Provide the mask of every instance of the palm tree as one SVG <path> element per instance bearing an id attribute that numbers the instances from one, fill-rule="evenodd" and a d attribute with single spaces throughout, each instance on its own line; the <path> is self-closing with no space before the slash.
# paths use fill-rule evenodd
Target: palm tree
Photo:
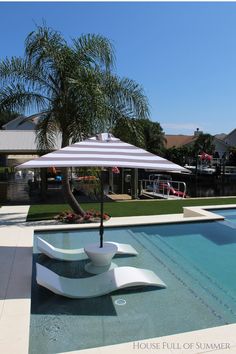
<path id="1" fill-rule="evenodd" d="M 215 149 L 214 142 L 214 138 L 213 136 L 209 134 L 205 134 L 201 133 L 195 141 L 193 145 L 193 152 L 194 150 L 195 154 L 199 154 L 203 152 L 205 152 L 209 154 L 213 154 Z"/>
<path id="2" fill-rule="evenodd" d="M 147 120 L 142 120 L 143 132 L 144 137 L 145 141 L 145 149 L 154 154 L 157 154 L 162 155 L 163 153 L 165 141 L 165 135 L 161 126 L 160 123 Z"/>
<path id="3" fill-rule="evenodd" d="M 34 109 L 42 113 L 43 118 L 37 128 L 38 149 L 44 152 L 54 148 L 56 135 L 60 132 L 62 140 L 61 147 L 65 147 L 70 143 L 81 140 L 89 135 L 109 129 L 120 119 L 143 118 L 148 118 L 148 104 L 141 87 L 130 79 L 121 79 L 111 72 L 115 61 L 114 50 L 109 40 L 102 36 L 91 34 L 85 35 L 73 40 L 70 46 L 60 33 L 45 26 L 39 26 L 27 36 L 25 43 L 25 53 L 23 58 L 7 58 L 0 62 L 0 109 L 10 109 L 22 112 L 27 108 Z M 69 182 L 68 171 L 65 167 L 62 171 L 63 177 L 63 190 L 67 201 L 74 211 L 82 215 L 85 213 L 71 192 Z"/>

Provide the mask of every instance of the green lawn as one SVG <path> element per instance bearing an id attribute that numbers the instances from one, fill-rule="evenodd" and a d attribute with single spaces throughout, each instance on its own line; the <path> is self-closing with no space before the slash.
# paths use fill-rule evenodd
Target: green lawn
<path id="1" fill-rule="evenodd" d="M 105 203 L 104 207 L 104 211 L 113 217 L 130 216 L 153 215 L 181 213 L 183 212 L 183 206 L 217 205 L 230 204 L 236 204 L 236 198 L 207 198 L 195 199 L 173 200 L 163 200 L 141 201 L 119 202 L 109 202 Z M 56 215 L 62 211 L 69 210 L 69 206 L 66 204 L 56 204 L 52 205 L 44 204 L 39 205 L 32 205 L 29 210 L 27 218 L 27 221 L 33 221 L 51 219 Z M 92 209 L 99 210 L 101 205 L 98 203 L 81 203 L 84 210 Z"/>
<path id="2" fill-rule="evenodd" d="M 0 167 L 0 173 L 5 173 L 7 171 L 10 173 L 12 169 L 9 167 Z"/>

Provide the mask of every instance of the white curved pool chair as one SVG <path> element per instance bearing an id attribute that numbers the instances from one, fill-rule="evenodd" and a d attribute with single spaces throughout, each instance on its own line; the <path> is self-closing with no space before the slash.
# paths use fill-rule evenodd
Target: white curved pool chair
<path id="1" fill-rule="evenodd" d="M 83 248 L 77 249 L 63 249 L 57 248 L 52 245 L 46 241 L 39 237 L 37 237 L 37 247 L 39 251 L 45 254 L 49 257 L 55 259 L 65 261 L 75 261 L 80 260 L 80 255 L 84 253 L 84 249 Z M 117 254 L 137 255 L 138 253 L 131 245 L 127 244 L 111 242 L 104 242 L 106 243 L 115 244 L 118 248 Z"/>
<path id="2" fill-rule="evenodd" d="M 135 286 L 155 286 L 165 288 L 166 286 L 162 280 L 152 271 L 133 267 L 117 267 L 101 274 L 86 278 L 67 278 L 59 275 L 47 268 L 37 263 L 36 264 L 36 280 L 38 284 L 48 289 L 56 294 L 71 298 L 91 298 L 107 294 L 119 289 Z"/>

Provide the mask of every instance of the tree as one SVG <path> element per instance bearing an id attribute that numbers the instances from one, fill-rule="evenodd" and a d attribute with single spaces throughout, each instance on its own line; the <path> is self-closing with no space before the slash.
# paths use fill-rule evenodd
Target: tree
<path id="1" fill-rule="evenodd" d="M 236 146 L 233 146 L 229 148 L 229 163 L 230 165 L 235 166 L 236 164 Z"/>
<path id="2" fill-rule="evenodd" d="M 176 147 L 175 146 L 165 150 L 165 158 L 166 158 L 178 164 L 182 165 L 192 163 L 197 161 L 198 157 L 202 152 L 206 152 L 206 153 L 211 155 L 214 153 L 215 147 L 213 142 L 214 138 L 214 137 L 209 134 L 205 134 L 201 133 L 194 142 L 194 143 L 190 145 L 190 144 L 184 146 Z"/>
<path id="3" fill-rule="evenodd" d="M 215 147 L 213 143 L 214 138 L 213 136 L 209 134 L 205 134 L 201 133 L 198 137 L 193 144 L 193 152 L 198 155 L 203 152 L 205 152 L 209 154 L 213 154 L 215 149 Z"/>
<path id="4" fill-rule="evenodd" d="M 187 146 L 182 146 L 177 148 L 175 146 L 165 150 L 165 158 L 172 161 L 176 163 L 176 164 L 183 165 L 189 162 L 189 157 L 191 157 L 192 150 L 191 147 Z"/>
<path id="5" fill-rule="evenodd" d="M 154 154 L 157 154 L 162 155 L 163 153 L 165 140 L 165 136 L 162 128 L 158 122 L 154 122 L 147 120 L 142 120 L 143 132 L 145 143 L 145 149 Z"/>
<path id="6" fill-rule="evenodd" d="M 127 142 L 144 149 L 154 154 L 162 155 L 164 147 L 164 143 L 165 139 L 163 130 L 158 122 L 153 122 L 149 120 L 145 119 L 131 119 L 129 120 L 121 119 L 116 122 L 113 131 L 115 136 L 126 142 Z"/>
<path id="7" fill-rule="evenodd" d="M 44 116 L 37 128 L 37 140 L 39 149 L 44 152 L 54 147 L 56 135 L 60 132 L 62 139 L 62 148 L 73 142 L 79 141 L 93 134 L 111 129 L 119 119 L 128 120 L 134 118 L 148 118 L 148 105 L 147 100 L 140 86 L 132 80 L 125 78 L 121 79 L 112 73 L 113 66 L 115 59 L 113 48 L 109 40 L 102 36 L 91 34 L 85 35 L 73 40 L 71 45 L 67 43 L 60 33 L 43 25 L 28 35 L 25 42 L 25 53 L 23 58 L 7 58 L 0 63 L 0 109 L 15 109 L 22 112 L 27 108 L 34 108 Z M 82 215 L 85 213 L 74 197 L 70 189 L 68 171 L 64 167 L 62 171 L 63 179 L 63 191 L 68 202 L 74 211 Z"/>
<path id="8" fill-rule="evenodd" d="M 145 148 L 145 145 L 143 133 L 141 125 L 141 119 L 140 121 L 134 118 L 128 120 L 124 118 L 119 118 L 116 122 L 112 130 L 112 132 L 115 136 L 123 141 L 141 148 Z"/>

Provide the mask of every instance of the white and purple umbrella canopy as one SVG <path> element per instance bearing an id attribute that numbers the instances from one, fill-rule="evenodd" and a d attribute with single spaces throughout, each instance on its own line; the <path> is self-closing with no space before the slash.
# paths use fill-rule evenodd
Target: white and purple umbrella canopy
<path id="1" fill-rule="evenodd" d="M 161 171 L 186 172 L 190 172 L 182 167 L 165 159 L 144 150 L 133 145 L 123 142 L 119 139 L 108 133 L 103 133 L 96 136 L 44 155 L 40 157 L 17 166 L 19 169 L 28 168 L 65 167 L 116 167 L 148 169 Z"/>

